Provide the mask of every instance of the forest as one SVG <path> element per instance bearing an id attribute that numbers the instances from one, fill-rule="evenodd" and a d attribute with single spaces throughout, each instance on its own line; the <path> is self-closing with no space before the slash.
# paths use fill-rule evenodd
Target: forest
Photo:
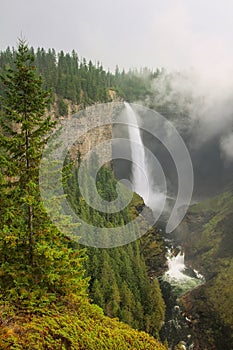
<path id="1" fill-rule="evenodd" d="M 192 126 L 188 129 L 190 105 L 202 103 L 200 98 L 174 88 L 173 81 L 184 78 L 177 74 L 169 74 L 163 69 L 151 70 L 147 68 L 125 71 L 116 67 L 115 72 L 105 71 L 100 63 L 88 62 L 74 51 L 68 53 L 29 47 L 25 41 L 20 40 L 17 49 L 8 48 L 0 53 L 0 200 L 0 297 L 0 349 L 7 349 L 152 349 L 171 349 L 168 341 L 161 331 L 166 320 L 166 301 L 161 286 L 161 277 L 167 269 L 167 249 L 165 240 L 161 233 L 162 223 L 158 222 L 142 237 L 124 246 L 107 249 L 94 247 L 85 247 L 62 232 L 51 222 L 41 200 L 39 186 L 39 168 L 43 150 L 49 137 L 63 119 L 94 104 L 116 101 L 143 102 L 145 106 L 156 110 L 182 127 L 183 136 L 186 141 L 191 139 Z M 195 172 L 200 172 L 194 191 L 195 201 L 204 193 L 211 198 L 191 206 L 181 225 L 175 232 L 175 239 L 185 251 L 186 264 L 202 273 L 205 278 L 205 283 L 182 296 L 180 302 L 185 316 L 193 320 L 190 331 L 196 337 L 195 350 L 231 350 L 233 342 L 232 335 L 233 326 L 232 313 L 232 198 L 231 167 L 225 172 L 223 184 L 218 179 L 222 176 L 221 167 L 214 173 L 212 181 L 201 177 L 205 161 L 202 151 L 190 149 Z M 85 221 L 96 226 L 108 228 L 125 225 L 138 215 L 145 205 L 143 199 L 134 192 L 130 204 L 122 211 L 112 214 L 99 212 L 84 202 L 78 184 L 78 171 L 83 158 L 77 153 L 77 164 L 68 155 L 63 170 L 64 194 L 74 211 Z M 114 167 L 108 165 L 101 168 L 98 174 L 96 186 L 102 197 L 111 203 L 116 197 L 117 176 Z M 205 150 L 205 155 L 211 154 L 209 161 L 213 159 L 212 154 L 213 145 L 210 141 Z M 82 225 L 76 225 L 77 236 L 84 234 Z M 69 216 L 60 218 L 67 225 L 73 225 Z M 185 349 L 180 341 L 172 349 Z M 222 299 L 218 297 L 221 291 Z"/>
<path id="2" fill-rule="evenodd" d="M 65 348 L 70 349 L 96 349 L 99 343 L 99 348 L 137 348 L 164 349 L 152 336 L 158 337 L 164 315 L 164 304 L 158 282 L 155 278 L 152 284 L 147 274 L 145 258 L 141 252 L 142 242 L 138 241 L 123 248 L 116 248 L 109 251 L 91 248 L 86 249 L 73 242 L 61 232 L 50 222 L 41 202 L 39 191 L 38 176 L 40 157 L 48 135 L 59 121 L 45 116 L 46 109 L 50 108 L 56 93 L 62 101 L 70 97 L 71 89 L 73 101 L 83 105 L 107 100 L 109 76 L 101 67 L 94 67 L 91 63 L 87 66 L 85 61 L 78 66 L 77 56 L 59 54 L 58 64 L 54 62 L 54 53 L 39 50 L 35 56 L 33 52 L 24 42 L 20 42 L 17 51 L 1 53 L 1 201 L 1 285 L 1 349 L 31 349 L 35 346 L 45 349 Z M 97 224 L 113 226 L 130 219 L 138 203 L 143 204 L 142 199 L 136 196 L 132 204 L 133 210 L 127 209 L 114 217 L 106 217 L 92 211 L 87 206 L 80 204 L 80 196 L 75 179 L 78 169 L 74 169 L 72 177 L 66 181 L 68 195 L 73 206 L 89 221 L 94 220 Z M 115 195 L 115 180 L 111 169 L 103 168 L 99 175 L 98 187 L 109 200 Z M 153 231 L 149 234 L 154 236 L 160 256 L 160 264 L 164 264 L 163 243 Z M 117 317 L 139 331 L 147 331 L 151 336 L 133 330 L 116 320 Z M 46 68 L 51 74 L 54 67 L 56 79 L 48 75 L 46 81 L 41 77 L 46 75 Z M 99 305 L 106 312 L 104 317 L 101 308 L 89 303 L 91 301 Z M 75 70 L 73 85 L 67 86 Z M 75 84 L 75 78 L 82 85 L 78 88 Z M 98 92 L 93 96 L 93 90 Z M 71 87 L 76 86 L 75 92 Z"/>

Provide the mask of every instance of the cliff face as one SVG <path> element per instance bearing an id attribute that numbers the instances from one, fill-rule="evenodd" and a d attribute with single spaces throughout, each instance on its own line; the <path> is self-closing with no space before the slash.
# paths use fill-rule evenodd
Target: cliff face
<path id="1" fill-rule="evenodd" d="M 101 146 L 101 151 L 98 157 L 101 164 L 102 159 L 112 159 L 112 150 L 111 141 L 113 137 L 113 121 L 115 116 L 123 107 L 123 103 L 119 102 L 120 103 L 108 103 L 96 105 L 89 107 L 84 110 L 79 112 L 72 117 L 77 118 L 78 122 L 78 129 L 79 127 L 83 135 L 75 141 L 73 146 L 70 151 L 71 158 L 72 160 L 77 159 L 77 155 L 79 152 L 81 159 L 90 151 L 95 151 L 95 147 L 107 141 L 109 142 Z"/>
<path id="2" fill-rule="evenodd" d="M 98 103 L 86 108 L 82 108 L 82 106 L 73 103 L 69 100 L 63 98 L 62 101 L 66 107 L 66 114 L 61 115 L 59 111 L 59 102 L 61 99 L 55 93 L 54 97 L 54 101 L 49 110 L 47 111 L 46 116 L 50 115 L 53 120 L 59 120 L 60 122 L 72 118 L 78 118 L 77 128 L 82 131 L 82 136 L 75 140 L 73 146 L 70 150 L 70 155 L 72 160 L 77 159 L 78 152 L 82 159 L 89 151 L 93 150 L 98 145 L 106 141 L 110 141 L 113 137 L 113 120 L 124 107 L 123 100 L 117 95 L 116 91 L 111 89 L 108 91 L 109 99 L 113 102 L 103 103 Z M 100 159 L 106 157 L 111 160 L 112 156 L 112 152 L 111 145 L 109 144 L 101 148 L 101 155 Z"/>

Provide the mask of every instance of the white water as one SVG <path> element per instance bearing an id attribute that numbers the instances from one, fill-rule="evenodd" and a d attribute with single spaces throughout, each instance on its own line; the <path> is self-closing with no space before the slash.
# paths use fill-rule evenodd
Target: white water
<path id="1" fill-rule="evenodd" d="M 132 108 L 128 103 L 125 103 L 126 112 L 128 125 L 128 131 L 129 135 L 131 152 L 132 164 L 132 174 L 131 179 L 133 187 L 132 189 L 141 196 L 144 200 L 145 204 L 151 208 L 155 212 L 161 212 L 165 204 L 166 198 L 166 193 L 160 191 L 159 188 L 154 188 L 154 183 L 155 179 L 151 177 L 149 165 L 147 161 L 145 151 L 145 147 L 142 141 L 140 132 L 140 128 L 138 124 L 138 118 L 139 118 Z M 158 167 L 158 173 L 160 170 Z"/>
<path id="2" fill-rule="evenodd" d="M 169 251 L 168 262 L 168 270 L 164 275 L 163 279 L 168 282 L 170 283 L 170 284 L 176 292 L 178 296 L 183 294 L 201 284 L 204 280 L 203 276 L 196 271 L 192 270 L 189 269 L 189 274 L 190 272 L 194 273 L 195 277 L 192 277 L 187 274 L 187 267 L 184 262 L 185 255 L 181 252 L 179 252 L 176 256 L 172 255 L 172 251 Z"/>
<path id="3" fill-rule="evenodd" d="M 148 187 L 147 166 L 146 164 L 144 146 L 141 137 L 136 114 L 128 103 L 125 103 L 126 110 L 127 114 L 127 120 L 129 124 L 128 127 L 129 136 L 130 140 L 131 154 L 133 164 L 132 165 L 132 176 L 131 178 L 133 186 L 133 190 L 141 196 L 145 201 L 148 196 Z"/>
<path id="4" fill-rule="evenodd" d="M 183 255 L 180 251 L 176 256 L 172 256 L 172 254 L 168 259 L 168 270 L 165 274 L 166 277 L 171 280 L 182 281 L 191 279 L 191 277 L 184 274 L 184 272 L 186 267 L 184 261 L 184 253 Z"/>

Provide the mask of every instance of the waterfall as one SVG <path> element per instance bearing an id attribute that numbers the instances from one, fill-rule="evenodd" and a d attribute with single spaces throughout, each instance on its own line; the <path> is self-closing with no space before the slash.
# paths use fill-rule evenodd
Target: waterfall
<path id="1" fill-rule="evenodd" d="M 161 213 L 161 209 L 163 209 L 165 202 L 166 198 L 166 194 L 163 189 L 162 191 L 155 185 L 156 170 L 159 178 L 160 174 L 161 168 L 157 166 L 153 179 L 150 172 L 150 168 L 148 163 L 145 151 L 145 147 L 142 140 L 138 123 L 139 116 L 135 112 L 129 104 L 125 102 L 126 113 L 128 125 L 128 130 L 130 142 L 132 165 L 132 174 L 131 179 L 133 187 L 132 189 L 142 197 L 146 205 L 150 207 L 153 211 Z"/>
<path id="2" fill-rule="evenodd" d="M 172 347 L 179 343 L 184 349 L 193 347 L 192 337 L 190 333 L 189 325 L 177 303 L 177 298 L 186 292 L 194 288 L 202 282 L 199 278 L 198 274 L 191 271 L 185 266 L 184 259 L 184 255 L 181 251 L 176 255 L 172 254 L 174 253 L 172 245 L 168 251 L 168 270 L 164 275 L 160 282 L 163 293 L 167 298 L 167 304 L 166 319 L 162 331 L 163 338 L 169 340 Z M 144 200 L 145 204 L 153 210 L 154 214 L 163 209 L 166 198 L 166 187 L 162 187 L 160 179 L 159 166 L 155 159 L 148 154 L 143 143 L 138 122 L 140 117 L 128 103 L 125 103 L 125 107 L 128 127 L 128 132 L 130 143 L 132 165 L 131 174 L 132 189 L 140 195 Z M 151 161 L 155 162 L 153 168 L 151 166 Z M 184 344 L 188 344 L 186 348 Z"/>
<path id="3" fill-rule="evenodd" d="M 138 124 L 137 116 L 136 114 L 128 103 L 125 103 L 126 111 L 127 114 L 128 130 L 130 140 L 131 154 L 133 164 L 132 165 L 132 174 L 131 179 L 134 191 L 140 195 L 145 201 L 148 196 L 148 190 L 146 184 L 148 180 L 147 176 L 148 172 L 145 158 L 145 154 L 144 147 L 140 133 L 140 130 Z"/>

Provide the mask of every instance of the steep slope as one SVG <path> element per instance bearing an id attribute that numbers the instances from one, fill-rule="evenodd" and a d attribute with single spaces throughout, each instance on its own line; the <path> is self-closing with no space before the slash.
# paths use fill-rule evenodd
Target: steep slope
<path id="1" fill-rule="evenodd" d="M 68 298 L 66 305 L 60 306 L 51 305 L 47 312 L 30 314 L 21 312 L 20 314 L 14 313 L 2 308 L 0 314 L 1 327 L 0 332 L 0 349 L 7 349 L 29 350 L 36 349 L 46 350 L 67 349 L 74 350 L 119 349 L 124 350 L 128 349 L 137 350 L 145 349 L 150 350 L 165 350 L 165 347 L 152 337 L 145 333 L 133 330 L 128 326 L 116 320 L 104 316 L 102 310 L 95 305 L 91 305 L 82 301 L 81 303 L 75 302 Z M 6 310 L 8 316 L 6 319 Z"/>
<path id="2" fill-rule="evenodd" d="M 106 315 L 112 317 L 117 317 L 122 321 L 137 329 L 146 331 L 157 338 L 160 329 L 164 320 L 165 307 L 158 281 L 156 277 L 164 269 L 165 261 L 165 249 L 164 242 L 161 238 L 156 227 L 152 227 L 143 237 L 123 246 L 106 249 L 106 248 L 87 247 L 87 252 L 88 258 L 85 264 L 86 274 L 90 277 L 89 288 L 89 294 L 92 300 L 103 309 Z M 140 218 L 140 212 L 145 204 L 142 199 L 135 192 L 129 206 L 116 213 L 109 214 L 94 210 L 86 203 L 82 199 L 77 179 L 79 168 L 75 168 L 73 175 L 69 180 L 67 188 L 68 198 L 72 206 L 77 213 L 88 222 L 98 227 L 101 223 L 102 227 L 115 227 L 124 225 L 138 216 L 142 230 L 145 224 Z M 111 201 L 117 197 L 116 188 L 117 182 L 111 169 L 107 167 L 102 167 L 99 171 L 96 184 L 99 192 L 104 199 Z M 80 236 L 85 233 L 85 229 L 81 224 L 79 228 Z M 150 271 L 150 278 L 148 271 L 153 264 L 153 271 Z"/>
<path id="3" fill-rule="evenodd" d="M 176 234 L 177 237 L 184 242 L 186 254 L 186 263 L 197 269 L 206 276 L 206 283 L 198 288 L 194 290 L 183 298 L 184 304 L 189 314 L 192 318 L 199 338 L 199 349 L 219 349 L 230 350 L 233 346 L 233 294 L 232 292 L 233 284 L 233 191 L 231 187 L 225 192 L 204 202 L 193 206 Z"/>

